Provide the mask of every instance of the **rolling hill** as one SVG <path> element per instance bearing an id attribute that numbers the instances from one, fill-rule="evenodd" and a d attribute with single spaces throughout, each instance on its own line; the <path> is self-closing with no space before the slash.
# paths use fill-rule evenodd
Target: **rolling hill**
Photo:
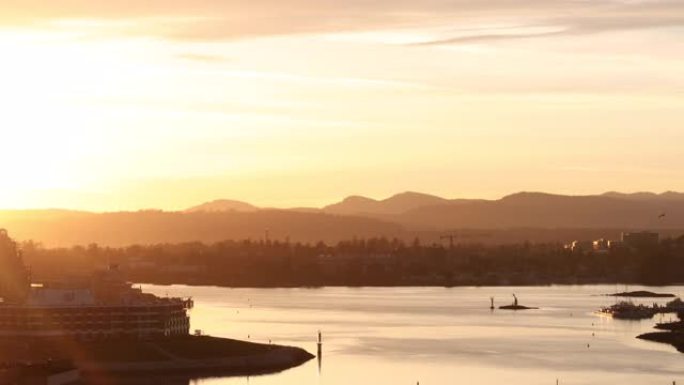
<path id="1" fill-rule="evenodd" d="M 320 213 L 306 213 L 281 210 L 261 210 L 253 212 L 228 211 L 224 212 L 169 212 L 150 210 L 134 212 L 97 213 L 84 213 L 44 216 L 34 211 L 4 212 L 0 216 L 0 227 L 5 227 L 16 240 L 37 240 L 47 246 L 86 245 L 92 243 L 111 246 L 122 246 L 136 244 L 178 243 L 195 241 L 210 243 L 230 239 L 264 239 L 267 231 L 271 240 L 299 242 L 334 242 L 355 237 L 394 236 L 403 234 L 403 228 L 399 225 L 370 218 L 347 216 L 338 216 Z"/>
<path id="2" fill-rule="evenodd" d="M 665 234 L 678 235 L 684 227 L 684 194 L 670 192 L 662 194 L 642 193 L 632 194 L 610 193 L 599 195 L 573 196 L 528 192 L 513 194 L 497 200 L 451 200 L 430 195 L 408 192 L 381 200 L 359 197 L 351 197 L 323 208 L 265 209 L 242 202 L 227 200 L 212 201 L 177 213 L 154 210 L 131 212 L 97 213 L 62 210 L 0 210 L 0 227 L 5 227 L 19 240 L 31 239 L 53 246 L 96 243 L 114 246 L 138 244 L 193 242 L 213 242 L 229 239 L 264 239 L 267 231 L 270 238 L 295 242 L 335 242 L 345 239 L 381 236 L 402 238 L 408 240 L 418 237 L 429 242 L 439 242 L 439 236 L 447 232 L 457 232 L 474 241 L 490 242 L 545 241 L 568 241 L 576 238 L 609 236 L 615 238 L 621 231 L 638 230 L 658 230 Z"/>
<path id="3" fill-rule="evenodd" d="M 493 201 L 478 201 L 455 205 L 423 207 L 405 212 L 398 216 L 395 221 L 411 228 L 432 229 L 459 228 L 481 228 L 490 229 L 513 228 L 594 228 L 645 229 L 663 229 L 684 228 L 684 200 L 669 200 L 655 199 L 651 200 L 616 198 L 609 196 L 569 196 L 538 193 L 518 193 Z"/>
<path id="4" fill-rule="evenodd" d="M 439 197 L 431 195 L 413 192 L 405 192 L 393 196 L 383 200 L 377 200 L 360 196 L 351 196 L 338 203 L 326 206 L 322 210 L 328 213 L 346 215 L 367 215 L 376 216 L 395 215 L 404 213 L 414 209 L 425 207 L 445 205 L 450 204 L 449 200 Z"/>
<path id="5" fill-rule="evenodd" d="M 234 200 L 223 199 L 219 200 L 216 200 L 198 205 L 185 210 L 187 212 L 221 212 L 228 211 L 249 212 L 253 212 L 259 210 L 259 208 L 255 206 L 248 203 Z"/>

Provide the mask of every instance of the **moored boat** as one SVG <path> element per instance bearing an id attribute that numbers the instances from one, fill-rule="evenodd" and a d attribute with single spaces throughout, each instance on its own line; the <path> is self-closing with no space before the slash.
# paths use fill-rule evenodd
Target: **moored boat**
<path id="1" fill-rule="evenodd" d="M 613 318 L 620 319 L 629 319 L 633 320 L 648 319 L 653 317 L 658 312 L 656 307 L 650 307 L 643 305 L 637 305 L 632 302 L 627 301 L 623 301 L 611 306 L 602 308 L 600 312 L 611 315 Z"/>

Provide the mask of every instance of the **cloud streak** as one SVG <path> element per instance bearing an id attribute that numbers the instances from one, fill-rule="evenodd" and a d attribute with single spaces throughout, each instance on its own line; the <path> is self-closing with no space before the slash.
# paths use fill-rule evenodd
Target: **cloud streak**
<path id="1" fill-rule="evenodd" d="M 220 55 L 203 54 L 193 53 L 184 53 L 175 56 L 178 58 L 184 60 L 193 62 L 208 63 L 224 63 L 230 60 L 224 56 Z"/>
<path id="2" fill-rule="evenodd" d="M 654 5 L 649 3 L 625 4 L 619 7 L 611 7 L 610 11 L 583 14 L 570 17 L 556 17 L 551 15 L 544 21 L 546 29 L 543 25 L 538 32 L 519 32 L 511 31 L 498 33 L 485 31 L 481 33 L 451 37 L 422 42 L 416 45 L 435 45 L 458 44 L 553 37 L 560 36 L 572 36 L 591 35 L 600 33 L 629 31 L 662 28 L 684 28 L 684 2 L 679 3 L 670 3 L 668 7 L 663 4 Z M 539 27 L 532 24 L 530 27 Z"/>
<path id="3" fill-rule="evenodd" d="M 330 0 L 198 0 L 194 1 L 168 0 L 153 0 L 142 2 L 95 2 L 83 0 L 66 0 L 55 4 L 32 0 L 11 0 L 4 3 L 0 23 L 7 25 L 41 24 L 47 21 L 76 19 L 115 20 L 138 19 L 137 27 L 129 28 L 133 33 L 173 39 L 214 41 L 297 34 L 318 34 L 369 31 L 393 28 L 428 28 L 436 26 L 465 27 L 480 24 L 511 22 L 555 28 L 555 31 L 511 33 L 496 33 L 485 29 L 479 33 L 438 38 L 423 44 L 454 44 L 503 40 L 591 34 L 616 31 L 684 26 L 684 2 L 677 0 L 629 1 L 607 0 L 584 1 L 574 0 L 497 0 L 481 1 L 459 0 L 381 0 L 375 1 L 349 0 L 342 3 Z"/>

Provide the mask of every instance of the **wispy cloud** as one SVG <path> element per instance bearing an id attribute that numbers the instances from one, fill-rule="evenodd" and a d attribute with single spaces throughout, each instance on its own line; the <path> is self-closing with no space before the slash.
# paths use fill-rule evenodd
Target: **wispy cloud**
<path id="1" fill-rule="evenodd" d="M 175 56 L 180 59 L 189 61 L 207 63 L 221 63 L 231 60 L 226 57 L 221 55 L 202 54 L 192 53 L 183 53 Z"/>
<path id="2" fill-rule="evenodd" d="M 103 1 L 68 0 L 53 4 L 35 0 L 11 0 L 4 2 L 0 24 L 30 24 L 75 19 L 93 20 L 102 19 L 119 22 L 117 29 L 122 27 L 121 20 L 136 19 L 140 22 L 130 28 L 134 33 L 157 36 L 171 39 L 214 40 L 239 39 L 252 37 L 312 33 L 335 33 L 373 31 L 395 28 L 429 28 L 437 26 L 463 27 L 470 25 L 507 21 L 554 29 L 550 31 L 503 33 L 485 30 L 466 35 L 448 36 L 425 42 L 431 44 L 452 44 L 498 40 L 518 39 L 641 29 L 684 26 L 684 2 L 680 0 L 644 1 L 597 0 L 593 1 L 565 0 L 494 0 L 482 1 L 460 0 L 381 0 L 370 2 L 362 0 L 348 0 L 343 3 L 317 0 L 201 0 L 192 2 L 177 0 L 155 0 L 131 3 Z"/>
<path id="3" fill-rule="evenodd" d="M 529 27 L 517 28 L 506 30 L 496 29 L 492 31 L 478 31 L 474 33 L 467 33 L 462 35 L 451 37 L 426 40 L 412 44 L 410 45 L 436 45 L 465 44 L 478 43 L 492 41 L 507 40 L 528 39 L 554 36 L 567 34 L 568 30 L 566 27 L 551 27 L 539 28 Z"/>
<path id="4" fill-rule="evenodd" d="M 560 17 L 550 13 L 533 24 L 514 30 L 484 30 L 421 42 L 420 45 L 433 45 L 475 43 L 482 42 L 554 37 L 561 36 L 590 35 L 599 33 L 627 31 L 662 28 L 684 27 L 684 2 L 628 2 L 616 4 L 607 4 L 600 8 L 589 10 L 578 7 L 578 11 L 575 15 Z M 525 31 L 530 29 L 536 29 L 536 31 Z"/>

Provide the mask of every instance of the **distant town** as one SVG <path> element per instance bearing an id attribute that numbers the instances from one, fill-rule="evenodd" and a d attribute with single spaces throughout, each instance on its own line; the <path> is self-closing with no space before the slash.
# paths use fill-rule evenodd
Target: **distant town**
<path id="1" fill-rule="evenodd" d="M 66 275 L 77 277 L 95 269 L 116 263 L 134 282 L 164 284 L 212 285 L 242 287 L 390 286 L 530 285 L 617 283 L 667 284 L 680 283 L 684 273 L 684 236 L 660 238 L 658 232 L 624 232 L 619 239 L 576 240 L 569 243 L 522 243 L 499 245 L 464 243 L 447 236 L 439 242 L 423 243 L 417 239 L 412 242 L 380 237 L 342 241 L 335 244 L 317 243 L 298 243 L 268 239 L 235 241 L 231 240 L 208 244 L 198 242 L 124 247 L 102 247 L 95 244 L 65 248 L 45 248 L 31 241 L 23 244 L 24 256 L 34 276 L 43 281 L 62 278 Z"/>

